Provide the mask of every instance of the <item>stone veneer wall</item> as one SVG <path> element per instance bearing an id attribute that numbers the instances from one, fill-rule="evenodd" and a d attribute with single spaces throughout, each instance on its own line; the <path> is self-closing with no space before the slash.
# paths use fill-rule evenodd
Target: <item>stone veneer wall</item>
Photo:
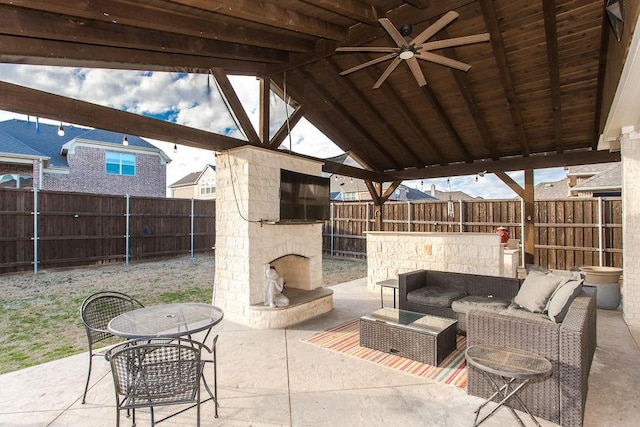
<path id="1" fill-rule="evenodd" d="M 397 274 L 422 269 L 426 269 L 487 275 L 514 277 L 514 272 L 511 266 L 505 272 L 504 259 L 504 247 L 501 243 L 499 235 L 492 233 L 475 233 L 367 232 L 367 251 L 368 277 L 367 286 L 369 290 L 376 290 L 376 282 L 392 278 L 397 278 Z"/>
<path id="2" fill-rule="evenodd" d="M 251 309 L 251 305 L 261 304 L 264 300 L 265 267 L 271 262 L 283 256 L 294 254 L 307 258 L 310 280 L 304 286 L 306 290 L 322 287 L 322 223 L 294 224 L 276 224 L 279 214 L 280 169 L 321 176 L 322 164 L 318 162 L 254 147 L 242 147 L 218 154 L 216 162 L 217 180 L 216 218 L 215 286 L 214 304 L 224 309 L 225 318 L 256 327 L 269 327 L 269 325 L 260 325 L 256 317 L 265 315 Z M 286 280 L 286 272 L 280 272 Z M 278 323 L 272 319 L 266 323 Z"/>
<path id="3" fill-rule="evenodd" d="M 638 260 L 638 253 L 634 249 L 640 248 L 640 132 L 635 131 L 634 126 L 622 128 L 621 148 L 622 168 L 622 193 L 623 215 L 622 225 L 623 237 L 623 276 L 624 286 L 622 290 L 624 319 L 629 325 L 640 326 L 640 264 Z"/>

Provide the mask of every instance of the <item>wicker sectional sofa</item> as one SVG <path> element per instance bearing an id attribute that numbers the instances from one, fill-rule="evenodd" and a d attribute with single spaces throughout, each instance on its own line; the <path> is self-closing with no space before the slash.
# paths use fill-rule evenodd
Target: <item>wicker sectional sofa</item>
<path id="1" fill-rule="evenodd" d="M 564 426 L 582 426 L 588 387 L 588 378 L 596 346 L 596 288 L 589 286 L 582 286 L 581 292 L 575 297 L 561 323 L 557 323 L 544 318 L 532 316 L 526 318 L 476 310 L 470 311 L 468 315 L 467 345 L 488 344 L 520 348 L 543 356 L 550 360 L 553 366 L 553 372 L 551 377 L 543 381 L 532 383 L 522 390 L 519 395 L 532 414 Z M 468 366 L 468 394 L 488 398 L 494 391 L 479 369 Z M 516 403 L 514 408 L 519 409 Z"/>
<path id="2" fill-rule="evenodd" d="M 459 320 L 458 329 L 463 333 L 466 329 L 467 317 L 465 313 L 456 312 L 452 307 L 452 302 L 467 299 L 478 299 L 489 302 L 500 301 L 506 307 L 517 294 L 521 284 L 521 280 L 516 278 L 503 277 L 429 270 L 419 270 L 410 272 L 399 274 L 399 309 L 445 317 Z"/>

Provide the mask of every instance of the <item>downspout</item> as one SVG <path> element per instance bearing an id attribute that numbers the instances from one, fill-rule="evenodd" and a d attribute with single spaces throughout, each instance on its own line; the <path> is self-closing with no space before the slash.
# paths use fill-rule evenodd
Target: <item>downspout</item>
<path id="1" fill-rule="evenodd" d="M 38 180 L 38 189 L 41 190 L 43 189 L 43 167 L 44 163 L 42 159 L 39 159 L 39 163 Z"/>

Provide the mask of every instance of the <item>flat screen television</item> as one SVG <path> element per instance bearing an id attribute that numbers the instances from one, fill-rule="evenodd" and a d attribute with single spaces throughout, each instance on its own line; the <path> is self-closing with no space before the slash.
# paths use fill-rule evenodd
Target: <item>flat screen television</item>
<path id="1" fill-rule="evenodd" d="M 280 221 L 301 222 L 309 222 L 329 219 L 330 193 L 330 179 L 281 169 L 280 190 Z"/>

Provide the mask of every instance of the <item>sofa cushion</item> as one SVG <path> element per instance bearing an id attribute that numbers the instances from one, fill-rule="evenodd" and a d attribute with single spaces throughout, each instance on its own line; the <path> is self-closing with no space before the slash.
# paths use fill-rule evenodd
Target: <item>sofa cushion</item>
<path id="1" fill-rule="evenodd" d="M 407 301 L 418 304 L 442 307 L 450 307 L 453 301 L 466 296 L 466 291 L 434 286 L 426 286 L 407 293 Z"/>
<path id="2" fill-rule="evenodd" d="M 551 296 L 546 306 L 545 311 L 550 319 L 557 323 L 561 323 L 566 315 L 570 306 L 575 298 L 581 291 L 583 279 L 574 279 L 561 282 Z"/>
<path id="3" fill-rule="evenodd" d="M 496 312 L 505 309 L 509 306 L 510 301 L 503 299 L 485 296 L 479 296 L 471 295 L 456 300 L 452 302 L 451 307 L 455 312 L 466 314 L 472 309 L 476 309 L 492 311 Z"/>
<path id="4" fill-rule="evenodd" d="M 519 318 L 535 320 L 541 320 L 546 322 L 550 322 L 550 319 L 545 315 L 541 313 L 535 313 L 528 310 L 522 308 L 517 304 L 512 304 L 506 309 L 499 311 L 499 314 L 502 315 L 514 316 Z"/>
<path id="5" fill-rule="evenodd" d="M 546 274 L 538 271 L 531 271 L 525 279 L 518 293 L 514 298 L 514 302 L 523 308 L 531 312 L 538 313 L 543 312 L 550 297 L 560 282 L 567 279 L 550 273 Z"/>

